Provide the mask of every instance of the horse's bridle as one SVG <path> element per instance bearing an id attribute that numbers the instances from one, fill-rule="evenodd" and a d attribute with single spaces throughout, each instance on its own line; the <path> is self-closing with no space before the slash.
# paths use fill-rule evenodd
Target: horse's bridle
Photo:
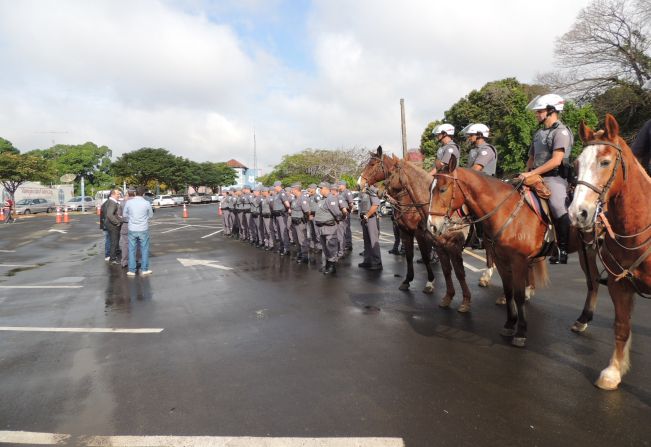
<path id="1" fill-rule="evenodd" d="M 379 161 L 384 179 L 388 178 L 388 174 L 383 162 L 385 155 L 383 154 L 379 155 L 381 156 L 374 155 L 376 154 L 371 154 L 371 159 L 375 159 L 379 160 Z M 368 187 L 369 182 L 370 183 L 367 178 L 360 174 L 360 178 L 364 179 L 367 184 Z"/>
<path id="2" fill-rule="evenodd" d="M 600 145 L 604 145 L 612 147 L 617 150 L 617 154 L 614 167 L 608 180 L 604 186 L 600 188 L 588 182 L 581 180 L 577 180 L 576 184 L 586 186 L 598 194 L 597 205 L 597 210 L 600 210 L 606 202 L 605 198 L 613 184 L 620 164 L 621 164 L 623 170 L 624 182 L 627 178 L 627 168 L 622 155 L 622 147 L 614 143 L 608 141 L 595 140 L 584 143 L 584 149 L 589 146 Z"/>

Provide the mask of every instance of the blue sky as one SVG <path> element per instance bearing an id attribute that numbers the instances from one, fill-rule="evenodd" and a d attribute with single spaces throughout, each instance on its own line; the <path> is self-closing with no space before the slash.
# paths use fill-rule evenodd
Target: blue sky
<path id="1" fill-rule="evenodd" d="M 493 80 L 511 77 L 530 83 L 540 73 L 553 69 L 554 39 L 568 31 L 580 9 L 588 4 L 587 0 L 549 0 L 544 9 L 537 3 L 507 0 L 496 3 L 479 0 L 458 0 L 453 4 L 421 0 L 221 0 L 140 0 L 133 2 L 106 0 L 80 1 L 0 0 L 0 60 L 4 61 L 0 81 L 0 134 L 23 151 L 50 146 L 53 134 L 59 143 L 74 144 L 90 141 L 110 147 L 116 155 L 143 147 L 161 147 L 198 161 L 222 161 L 234 158 L 252 165 L 252 130 L 256 130 L 260 166 L 268 170 L 286 154 L 309 148 L 375 148 L 380 143 L 388 151 L 400 152 L 399 99 L 405 97 L 409 146 L 417 148 L 422 130 L 461 97 Z M 537 25 L 555 24 L 549 33 L 536 32 Z"/>

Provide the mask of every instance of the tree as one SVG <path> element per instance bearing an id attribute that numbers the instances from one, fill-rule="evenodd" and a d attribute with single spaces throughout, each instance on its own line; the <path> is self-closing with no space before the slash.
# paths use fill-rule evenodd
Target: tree
<path id="1" fill-rule="evenodd" d="M 141 149 L 123 154 L 111 166 L 111 172 L 121 180 L 129 181 L 128 183 L 139 185 L 144 185 L 153 180 L 161 182 L 165 182 L 165 177 L 176 164 L 176 157 L 169 153 L 166 149 L 160 148 L 141 148 Z"/>
<path id="2" fill-rule="evenodd" d="M 10 152 L 8 153 L 19 154 L 19 150 L 15 148 L 11 142 L 1 137 L 0 138 L 0 154 Z"/>
<path id="3" fill-rule="evenodd" d="M 221 186 L 229 186 L 235 184 L 237 175 L 236 171 L 228 166 L 224 163 L 216 163 L 206 162 L 201 164 L 202 166 L 203 180 L 203 184 L 208 187 L 214 192 L 218 191 Z"/>
<path id="4" fill-rule="evenodd" d="M 38 156 L 26 154 L 16 154 L 10 151 L 0 153 L 0 181 L 13 199 L 16 190 L 24 183 L 30 181 L 40 181 L 47 182 L 53 180 L 53 170 L 50 162 Z"/>
<path id="5" fill-rule="evenodd" d="M 66 174 L 75 174 L 75 183 L 79 183 L 81 177 L 84 177 L 86 182 L 98 186 L 102 184 L 112 184 L 113 179 L 109 174 L 112 151 L 106 146 L 98 146 L 92 142 L 88 142 L 78 145 L 56 145 L 50 148 L 31 151 L 28 153 L 51 161 L 52 165 L 57 177 Z"/>
<path id="6" fill-rule="evenodd" d="M 613 87 L 634 85 L 641 88 L 645 81 L 651 78 L 651 58 L 648 53 L 651 43 L 649 36 L 651 18 L 648 12 L 651 7 L 651 1 L 645 0 L 635 2 L 624 0 L 596 0 L 580 11 L 572 28 L 557 41 L 555 52 L 557 65 L 563 70 L 550 78 L 560 80 L 560 87 L 584 97 L 603 92 Z"/>

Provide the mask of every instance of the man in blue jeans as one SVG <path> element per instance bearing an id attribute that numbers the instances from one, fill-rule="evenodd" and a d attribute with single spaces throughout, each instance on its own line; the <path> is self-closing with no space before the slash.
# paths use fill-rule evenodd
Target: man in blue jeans
<path id="1" fill-rule="evenodd" d="M 136 197 L 127 201 L 124 207 L 123 216 L 128 222 L 129 259 L 127 276 L 135 276 L 136 272 L 136 256 L 137 246 L 140 245 L 141 257 L 141 267 L 140 271 L 141 275 L 148 275 L 153 272 L 149 269 L 149 221 L 153 216 L 153 211 L 149 202 L 142 197 L 145 191 L 143 187 L 138 187 L 136 191 Z"/>

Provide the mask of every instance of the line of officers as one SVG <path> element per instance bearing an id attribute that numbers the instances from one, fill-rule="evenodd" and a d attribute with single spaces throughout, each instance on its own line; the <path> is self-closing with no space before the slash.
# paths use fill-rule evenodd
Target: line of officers
<path id="1" fill-rule="evenodd" d="M 350 254 L 352 248 L 351 215 L 354 199 L 345 182 L 310 184 L 304 192 L 299 182 L 285 189 L 278 180 L 272 187 L 234 187 L 223 191 L 224 196 L 220 204 L 223 217 L 225 236 L 244 241 L 267 251 L 277 251 L 280 256 L 291 256 L 290 248 L 293 243 L 297 248 L 295 261 L 299 264 L 321 261 L 323 256 L 325 260 L 320 269 L 326 275 L 335 273 L 338 260 Z M 364 241 L 364 260 L 358 267 L 374 270 L 382 270 L 379 237 L 379 224 L 377 213 L 380 203 L 377 189 L 372 186 L 359 193 L 359 211 Z"/>

